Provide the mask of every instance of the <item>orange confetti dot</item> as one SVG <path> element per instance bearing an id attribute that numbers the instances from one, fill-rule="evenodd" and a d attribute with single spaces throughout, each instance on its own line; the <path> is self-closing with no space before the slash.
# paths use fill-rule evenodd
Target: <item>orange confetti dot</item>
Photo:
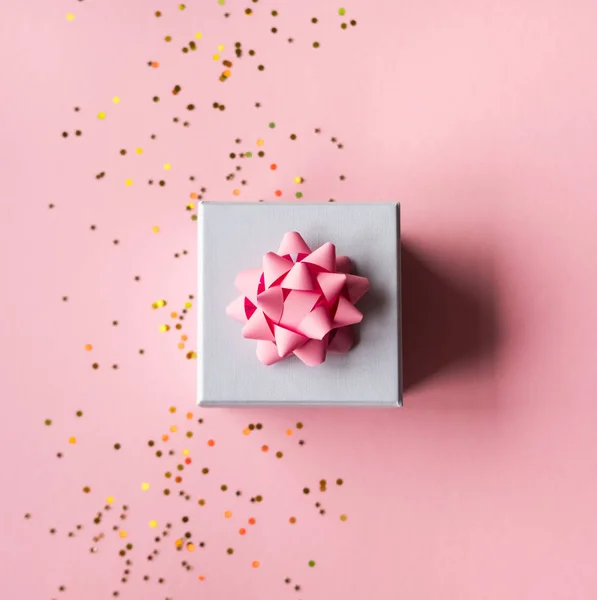
<path id="1" fill-rule="evenodd" d="M 205 580 L 205 576 L 201 575 L 198 576 L 199 581 L 203 581 Z"/>
<path id="2" fill-rule="evenodd" d="M 176 411 L 176 407 L 172 406 L 169 408 L 169 412 L 171 413 L 175 413 Z"/>
<path id="3" fill-rule="evenodd" d="M 193 418 L 193 414 L 192 412 L 188 412 L 186 415 L 187 420 L 188 419 L 192 419 Z M 182 336 L 182 337 L 185 341 L 187 338 L 186 336 Z"/>
<path id="4" fill-rule="evenodd" d="M 234 189 L 233 191 L 233 195 L 237 196 L 240 195 L 240 190 L 238 189 Z"/>
<path id="5" fill-rule="evenodd" d="M 213 446 L 215 445 L 215 441 L 211 439 L 207 442 L 208 444 L 208 446 Z"/>
<path id="6" fill-rule="evenodd" d="M 177 483 L 181 483 L 182 481 L 182 477 L 178 476 L 175 478 L 175 482 Z"/>
<path id="7" fill-rule="evenodd" d="M 93 348 L 94 347 L 90 344 L 86 344 L 85 346 L 85 350 L 87 351 L 91 351 Z"/>
<path id="8" fill-rule="evenodd" d="M 187 551 L 192 552 L 195 550 L 195 547 L 193 543 L 188 543 L 186 547 Z"/>
<path id="9" fill-rule="evenodd" d="M 276 190 L 275 193 L 276 196 L 278 197 L 282 196 L 282 191 L 280 190 Z"/>
<path id="10" fill-rule="evenodd" d="M 260 562 L 258 561 L 253 561 L 252 563 L 252 567 L 254 568 L 258 568 L 260 566 Z"/>
<path id="11" fill-rule="evenodd" d="M 183 349 L 185 348 L 185 344 L 181 342 L 177 345 L 178 349 Z"/>
<path id="12" fill-rule="evenodd" d="M 167 442 L 169 440 L 169 436 L 165 434 L 162 437 L 162 441 Z"/>
<path id="13" fill-rule="evenodd" d="M 289 436 L 290 436 L 294 433 L 293 432 L 291 429 L 287 429 L 286 431 L 286 435 Z"/>
<path id="14" fill-rule="evenodd" d="M 172 425 L 171 427 L 170 425 L 170 430 L 171 432 L 175 432 L 177 431 L 177 427 L 176 425 Z"/>
<path id="15" fill-rule="evenodd" d="M 177 318 L 178 316 L 179 315 L 175 312 L 172 312 L 171 314 L 171 318 Z"/>
<path id="16" fill-rule="evenodd" d="M 76 442 L 76 437 L 70 437 L 68 441 L 71 444 L 75 444 Z"/>
<path id="17" fill-rule="evenodd" d="M 277 165 L 274 163 L 275 164 L 271 164 L 270 167 L 271 170 L 275 170 L 277 169 Z"/>
<path id="18" fill-rule="evenodd" d="M 186 335 L 182 335 L 181 338 L 182 341 L 186 341 L 188 340 L 188 336 Z M 187 417 L 187 418 L 192 418 L 192 414 L 193 413 L 187 413 Z M 191 415 L 190 417 L 188 415 Z"/>
<path id="19" fill-rule="evenodd" d="M 261 448 L 261 449 L 263 452 L 267 452 L 269 449 L 270 448 L 266 445 L 263 445 Z"/>
<path id="20" fill-rule="evenodd" d="M 198 196 L 197 193 L 193 192 L 191 193 L 190 194 L 190 198 L 193 199 L 197 199 Z"/>
<path id="21" fill-rule="evenodd" d="M 243 428 L 243 434 L 247 436 L 251 433 L 251 432 L 249 428 L 245 428 L 244 430 Z"/>
<path id="22" fill-rule="evenodd" d="M 178 539 L 175 541 L 175 545 L 177 548 L 182 547 L 183 543 L 183 541 L 182 539 Z"/>
<path id="23" fill-rule="evenodd" d="M 159 63 L 157 62 L 152 62 L 152 65 L 150 65 L 154 68 L 158 68 L 159 67 Z"/>
<path id="24" fill-rule="evenodd" d="M 290 516 L 289 521 L 291 524 L 295 524 L 296 523 L 296 519 L 295 517 L 291 517 Z"/>
<path id="25" fill-rule="evenodd" d="M 119 537 L 122 538 L 126 538 L 127 536 L 127 532 L 123 530 L 122 529 L 119 533 Z"/>
<path id="26" fill-rule="evenodd" d="M 224 76 L 226 77 L 230 77 L 231 73 L 231 71 L 229 70 L 225 70 L 223 73 Z"/>
<path id="27" fill-rule="evenodd" d="M 224 515 L 226 518 L 230 518 L 232 516 L 232 512 L 228 510 L 229 511 L 225 511 Z"/>
<path id="28" fill-rule="evenodd" d="M 251 525 L 254 525 L 256 522 L 255 518 L 252 517 L 248 519 L 248 523 Z"/>
<path id="29" fill-rule="evenodd" d="M 239 530 L 239 534 L 241 535 L 245 535 L 246 533 L 246 529 L 244 528 L 240 528 Z"/>

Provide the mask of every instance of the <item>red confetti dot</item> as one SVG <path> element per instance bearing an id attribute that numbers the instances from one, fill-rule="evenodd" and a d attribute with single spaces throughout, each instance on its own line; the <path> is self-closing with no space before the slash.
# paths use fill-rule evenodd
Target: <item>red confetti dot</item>
<path id="1" fill-rule="evenodd" d="M 249 518 L 248 522 L 250 525 L 254 525 L 256 522 L 255 518 L 251 517 L 252 518 Z"/>
<path id="2" fill-rule="evenodd" d="M 279 197 L 282 195 L 282 191 L 280 190 L 276 190 L 275 193 L 276 196 Z"/>
<path id="3" fill-rule="evenodd" d="M 213 446 L 215 445 L 215 441 L 211 439 L 208 442 L 208 446 Z"/>
<path id="4" fill-rule="evenodd" d="M 271 164 L 270 167 L 271 170 L 275 170 L 277 169 L 277 165 L 274 163 L 275 164 Z"/>
<path id="5" fill-rule="evenodd" d="M 190 465 L 192 461 L 190 457 L 187 457 L 185 460 L 185 462 L 188 466 L 189 463 Z"/>

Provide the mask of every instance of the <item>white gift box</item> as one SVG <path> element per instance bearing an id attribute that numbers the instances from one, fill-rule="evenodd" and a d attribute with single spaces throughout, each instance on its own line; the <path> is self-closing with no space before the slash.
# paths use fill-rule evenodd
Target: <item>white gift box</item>
<path id="1" fill-rule="evenodd" d="M 402 406 L 400 314 L 400 224 L 398 204 L 378 203 L 321 203 L 313 204 L 204 202 L 199 205 L 198 226 L 198 405 L 203 406 L 301 405 L 306 406 Z M 362 323 L 355 325 L 356 341 L 349 353 L 329 355 L 322 364 L 310 368 L 293 355 L 268 367 L 257 359 L 255 341 L 243 338 L 241 324 L 227 316 L 226 307 L 239 293 L 233 284 L 239 271 L 261 266 L 264 254 L 277 251 L 285 232 L 298 231 L 312 250 L 327 242 L 334 243 L 338 256 L 345 255 L 351 259 L 354 273 L 370 279 L 370 290 L 355 304 L 363 314 Z"/>

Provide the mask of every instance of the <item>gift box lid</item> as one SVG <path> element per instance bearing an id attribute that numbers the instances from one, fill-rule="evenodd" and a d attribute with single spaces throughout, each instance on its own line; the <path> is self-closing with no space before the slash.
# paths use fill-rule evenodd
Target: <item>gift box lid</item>
<path id="1" fill-rule="evenodd" d="M 253 203 L 201 202 L 198 211 L 198 388 L 197 403 L 201 406 L 302 405 L 309 406 L 402 406 L 400 314 L 400 231 L 399 204 L 381 203 Z M 314 367 L 307 366 L 293 355 L 271 366 L 265 366 L 256 358 L 256 341 L 242 338 L 242 324 L 226 316 L 225 308 L 239 293 L 233 284 L 239 271 L 261 266 L 264 254 L 278 249 L 282 237 L 289 231 L 298 231 L 313 250 L 328 241 L 336 245 L 337 255 L 348 255 L 353 263 L 353 273 L 369 278 L 370 290 L 355 304 L 365 317 L 356 327 L 356 343 L 346 355 L 328 355 L 325 362 Z"/>

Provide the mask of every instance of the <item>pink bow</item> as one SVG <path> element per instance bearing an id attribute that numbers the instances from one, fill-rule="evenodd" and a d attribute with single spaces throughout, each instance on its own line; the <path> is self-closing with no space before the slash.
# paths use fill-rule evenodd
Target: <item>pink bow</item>
<path id="1" fill-rule="evenodd" d="M 343 354 L 349 351 L 353 343 L 352 325 L 361 321 L 363 315 L 354 305 L 369 289 L 369 279 L 350 274 L 351 262 L 347 256 L 336 257 L 335 245 L 327 242 L 312 252 L 299 233 L 290 231 L 284 235 L 277 253 L 269 252 L 264 256 L 262 268 L 240 271 L 235 280 L 235 285 L 242 294 L 226 307 L 226 314 L 244 323 L 242 334 L 244 338 L 257 340 L 257 357 L 264 365 L 271 365 L 293 354 L 309 367 L 324 363 L 327 352 Z"/>

